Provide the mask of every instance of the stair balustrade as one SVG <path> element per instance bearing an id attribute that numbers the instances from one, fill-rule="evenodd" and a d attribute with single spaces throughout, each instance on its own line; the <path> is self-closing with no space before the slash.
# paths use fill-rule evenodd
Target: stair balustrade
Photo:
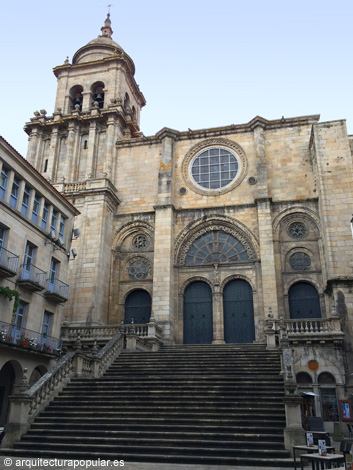
<path id="1" fill-rule="evenodd" d="M 309 319 L 294 319 L 284 320 L 283 318 L 277 319 L 267 319 L 267 324 L 265 332 L 267 337 L 268 348 L 272 348 L 279 345 L 283 336 L 288 337 L 289 341 L 295 343 L 313 341 L 331 341 L 336 343 L 342 341 L 344 334 L 342 331 L 339 317 L 330 317 L 332 318 Z"/>
<path id="2" fill-rule="evenodd" d="M 57 363 L 32 386 L 28 389 L 28 382 L 25 368 L 22 381 L 16 388 L 15 394 L 10 397 L 10 409 L 8 422 L 5 427 L 5 435 L 2 443 L 2 447 L 10 447 L 24 435 L 36 416 L 56 397 L 67 383 L 74 377 L 91 377 L 98 378 L 102 376 L 107 369 L 123 350 L 124 344 L 124 336 L 118 333 L 98 352 L 93 351 L 94 355 L 82 350 L 82 343 L 78 340 L 76 343 L 76 350 L 67 353 L 59 359 Z"/>

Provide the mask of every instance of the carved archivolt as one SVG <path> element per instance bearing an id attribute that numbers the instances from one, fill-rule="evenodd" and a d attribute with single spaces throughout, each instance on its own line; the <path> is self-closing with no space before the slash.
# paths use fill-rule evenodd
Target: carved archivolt
<path id="1" fill-rule="evenodd" d="M 249 283 L 252 289 L 253 293 L 256 293 L 256 286 L 253 280 L 247 276 L 239 274 L 233 274 L 235 275 L 228 276 L 223 280 L 220 286 L 220 290 L 223 291 L 225 286 L 231 281 L 240 279 L 245 281 Z"/>
<path id="2" fill-rule="evenodd" d="M 211 138 L 200 142 L 190 149 L 183 160 L 182 164 L 181 173 L 185 184 L 192 190 L 197 193 L 205 195 L 222 194 L 230 191 L 240 184 L 246 176 L 248 168 L 248 162 L 244 150 L 236 143 L 230 140 L 221 138 Z M 190 164 L 197 155 L 211 147 L 219 147 L 224 148 L 232 152 L 238 160 L 239 166 L 238 172 L 233 182 L 223 188 L 215 189 L 209 189 L 203 188 L 196 183 L 192 177 L 190 171 Z"/>
<path id="3" fill-rule="evenodd" d="M 214 287 L 212 283 L 211 283 L 209 279 L 199 276 L 193 276 L 185 281 L 181 286 L 179 290 L 179 295 L 183 295 L 185 290 L 191 283 L 199 281 L 204 282 L 209 285 L 212 290 L 212 293 L 214 293 Z"/>
<path id="4" fill-rule="evenodd" d="M 151 246 L 151 240 L 153 240 L 154 232 L 154 228 L 149 224 L 145 222 L 141 221 L 134 221 L 126 224 L 121 227 L 116 233 L 114 239 L 113 246 L 119 249 L 124 241 L 128 237 L 136 236 L 142 233 L 146 237 L 147 241 L 147 246 Z"/>
<path id="5" fill-rule="evenodd" d="M 319 231 L 320 223 L 319 215 L 310 209 L 304 208 L 302 206 L 298 206 L 285 210 L 278 214 L 274 220 L 273 225 L 273 230 L 274 238 L 278 240 L 283 232 L 287 233 L 290 225 L 295 222 L 302 222 L 309 229 L 313 229 L 316 236 L 318 239 L 320 235 Z"/>
<path id="6" fill-rule="evenodd" d="M 248 253 L 249 261 L 256 261 L 259 257 L 259 244 L 253 235 L 245 225 L 233 219 L 226 217 L 222 218 L 218 217 L 208 217 L 202 219 L 194 224 L 188 225 L 179 235 L 176 242 L 175 260 L 175 264 L 182 266 L 185 264 L 185 259 L 190 247 L 194 241 L 204 234 L 213 231 L 221 231 L 232 235 L 240 241 Z"/>

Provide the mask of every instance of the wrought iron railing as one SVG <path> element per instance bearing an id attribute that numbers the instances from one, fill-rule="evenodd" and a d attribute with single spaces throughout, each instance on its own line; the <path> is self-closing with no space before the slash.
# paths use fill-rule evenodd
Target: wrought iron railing
<path id="1" fill-rule="evenodd" d="M 29 268 L 26 264 L 22 264 L 20 268 L 20 273 L 18 279 L 19 282 L 23 282 L 27 281 L 32 283 L 43 289 L 46 287 L 47 273 L 34 265 L 29 266 Z"/>
<path id="2" fill-rule="evenodd" d="M 21 328 L 13 324 L 9 324 L 4 322 L 0 322 L 0 344 L 2 343 L 15 345 L 23 349 L 52 354 L 57 355 L 61 355 L 62 339 L 52 337 L 41 333 L 24 328 Z"/>
<path id="3" fill-rule="evenodd" d="M 0 267 L 5 269 L 14 273 L 16 273 L 18 268 L 19 262 L 19 256 L 9 251 L 2 247 L 0 247 Z"/>
<path id="4" fill-rule="evenodd" d="M 52 280 L 48 279 L 48 281 L 45 294 L 50 295 L 56 295 L 66 300 L 68 300 L 69 294 L 69 285 L 57 279 Z"/>

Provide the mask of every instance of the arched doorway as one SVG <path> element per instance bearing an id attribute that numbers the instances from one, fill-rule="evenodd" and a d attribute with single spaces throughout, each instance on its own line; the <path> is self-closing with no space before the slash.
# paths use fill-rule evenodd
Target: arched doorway
<path id="1" fill-rule="evenodd" d="M 15 371 L 13 365 L 8 361 L 2 368 L 0 372 L 0 426 L 2 427 L 6 424 L 8 415 L 9 407 L 9 397 L 13 392 L 13 388 L 16 376 Z"/>
<path id="2" fill-rule="evenodd" d="M 302 319 L 321 318 L 321 311 L 319 297 L 317 290 L 314 286 L 306 282 L 299 282 L 290 287 L 288 295 L 290 315 L 290 319 Z"/>
<path id="3" fill-rule="evenodd" d="M 252 343 L 255 339 L 254 313 L 252 288 L 249 283 L 241 279 L 237 279 L 229 282 L 225 286 L 223 294 L 224 316 L 224 338 L 226 343 Z"/>
<path id="4" fill-rule="evenodd" d="M 212 292 L 210 286 L 206 283 L 201 281 L 197 281 L 190 284 L 186 289 L 184 293 L 184 344 L 211 344 L 213 340 L 213 322 L 212 299 Z"/>
<path id="5" fill-rule="evenodd" d="M 130 324 L 133 317 L 135 324 L 145 324 L 150 321 L 151 311 L 151 296 L 147 291 L 140 289 L 131 292 L 127 297 L 125 303 L 125 309 L 124 324 Z"/>

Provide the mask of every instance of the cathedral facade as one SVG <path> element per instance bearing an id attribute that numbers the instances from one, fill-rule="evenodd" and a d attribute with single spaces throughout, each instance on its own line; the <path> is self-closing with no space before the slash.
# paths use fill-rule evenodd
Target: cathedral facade
<path id="1" fill-rule="evenodd" d="M 180 344 L 265 343 L 268 321 L 290 325 L 295 335 L 298 322 L 306 319 L 314 325 L 328 325 L 325 340 L 312 339 L 297 340 L 296 373 L 302 373 L 303 384 L 320 384 L 319 375 L 322 371 L 331 376 L 323 385 L 338 384 L 340 398 L 347 397 L 352 377 L 353 291 L 353 241 L 350 221 L 353 213 L 353 136 L 348 136 L 345 121 L 319 122 L 319 115 L 269 120 L 257 116 L 248 123 L 208 129 L 181 131 L 165 128 L 153 136 L 145 137 L 140 129 L 140 113 L 146 101 L 134 78 L 134 62 L 113 39 L 109 14 L 99 36 L 78 50 L 71 60 L 53 69 L 58 82 L 55 110 L 51 117 L 42 109 L 26 125 L 29 141 L 27 158 L 81 213 L 74 222 L 81 236 L 72 242 L 78 256 L 69 266 L 70 299 L 65 306 L 66 319 L 73 325 L 115 325 L 122 323 L 147 324 L 153 314 L 155 322 L 162 327 L 164 342 Z M 341 336 L 330 335 L 332 321 L 339 319 Z M 309 359 L 317 362 L 319 370 L 306 367 Z"/>

